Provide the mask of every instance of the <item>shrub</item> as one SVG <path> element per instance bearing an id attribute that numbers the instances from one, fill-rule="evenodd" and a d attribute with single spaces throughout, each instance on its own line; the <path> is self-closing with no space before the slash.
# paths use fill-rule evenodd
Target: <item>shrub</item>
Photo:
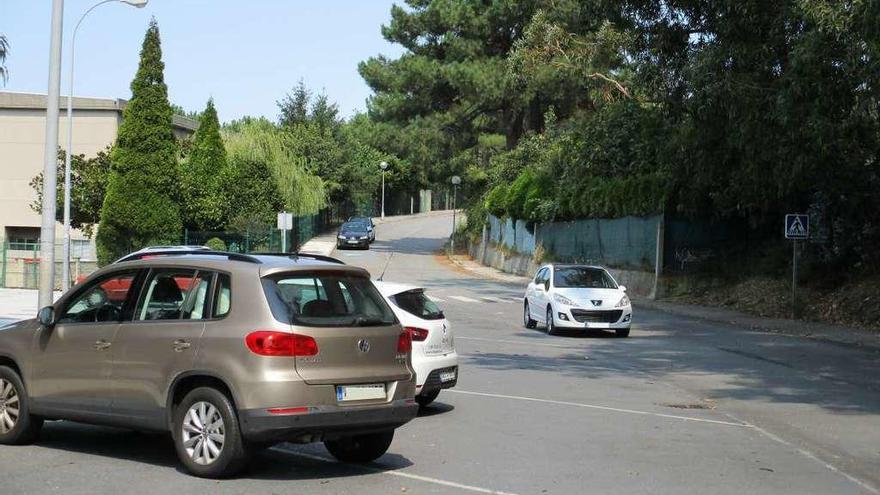
<path id="1" fill-rule="evenodd" d="M 226 251 L 227 247 L 225 242 L 221 238 L 213 237 L 206 241 L 205 245 L 215 251 Z"/>

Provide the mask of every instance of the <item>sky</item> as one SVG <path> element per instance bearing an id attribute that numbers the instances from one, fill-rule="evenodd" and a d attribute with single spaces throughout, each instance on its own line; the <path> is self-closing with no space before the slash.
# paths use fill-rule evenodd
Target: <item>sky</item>
<path id="1" fill-rule="evenodd" d="M 392 0 L 151 0 L 142 10 L 115 1 L 98 7 L 83 22 L 77 35 L 74 96 L 130 98 L 129 86 L 137 68 L 141 43 L 150 18 L 155 16 L 160 29 L 166 78 L 170 101 L 188 110 L 202 110 L 209 97 L 213 97 L 222 122 L 248 115 L 277 119 L 277 102 L 302 79 L 311 90 L 325 93 L 338 104 L 344 118 L 366 109 L 366 100 L 372 93 L 356 70 L 359 62 L 380 54 L 396 59 L 404 49 L 381 38 L 381 25 L 389 23 Z M 0 33 L 7 35 L 10 47 L 6 63 L 10 80 L 0 90 L 43 93 L 47 92 L 51 0 L 0 0 Z M 65 0 L 62 94 L 67 95 L 70 39 L 77 19 L 98 0 Z"/>

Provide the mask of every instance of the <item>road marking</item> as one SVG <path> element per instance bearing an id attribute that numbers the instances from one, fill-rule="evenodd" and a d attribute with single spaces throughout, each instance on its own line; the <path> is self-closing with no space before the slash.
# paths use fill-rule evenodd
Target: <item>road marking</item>
<path id="1" fill-rule="evenodd" d="M 536 346 L 558 348 L 576 350 L 585 350 L 585 349 L 573 346 L 569 346 L 558 344 L 553 344 L 538 342 L 534 342 L 522 340 L 505 340 L 471 337 L 466 337 L 456 336 L 454 340 L 467 340 L 497 343 L 502 343 L 518 345 Z"/>
<path id="2" fill-rule="evenodd" d="M 376 474 L 381 474 L 400 477 L 439 485 L 479 493 L 498 495 L 517 495 L 513 493 L 473 486 L 445 480 L 398 471 L 385 470 L 365 465 L 348 464 L 347 467 L 358 469 Z M 333 459 L 321 456 L 299 452 L 281 447 L 273 447 L 276 449 L 292 455 L 314 460 L 330 463 L 336 463 L 337 461 Z"/>
<path id="3" fill-rule="evenodd" d="M 432 295 L 429 295 L 428 298 L 435 302 L 446 302 L 446 300 Z"/>
<path id="4" fill-rule="evenodd" d="M 486 302 L 497 303 L 507 303 L 510 302 L 500 297 L 488 296 L 482 296 L 479 298 Z"/>
<path id="5" fill-rule="evenodd" d="M 740 422 L 756 431 L 760 434 L 773 441 L 791 449 L 809 459 L 821 465 L 827 469 L 842 476 L 851 482 L 874 494 L 880 494 L 880 490 L 871 484 L 845 472 L 833 465 L 825 461 L 815 454 L 810 451 L 795 445 L 764 429 L 747 421 L 742 420 L 733 414 L 725 412 L 720 413 L 732 419 Z"/>
<path id="6" fill-rule="evenodd" d="M 476 299 L 470 298 L 471 297 L 461 296 L 451 295 L 450 298 L 461 302 L 472 303 L 476 303 L 481 302 Z"/>
<path id="7" fill-rule="evenodd" d="M 453 393 L 478 396 L 517 400 L 553 404 L 624 413 L 659 417 L 679 420 L 749 428 L 755 428 L 751 424 L 740 422 L 733 422 L 683 416 L 635 410 L 572 402 L 517 396 L 466 391 L 457 389 L 448 389 L 446 393 Z"/>

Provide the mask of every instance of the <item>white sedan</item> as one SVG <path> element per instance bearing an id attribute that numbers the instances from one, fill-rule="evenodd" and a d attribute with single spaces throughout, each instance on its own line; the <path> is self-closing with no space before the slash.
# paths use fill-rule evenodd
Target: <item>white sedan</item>
<path id="1" fill-rule="evenodd" d="M 454 347 L 454 338 L 449 322 L 434 301 L 426 296 L 423 288 L 389 282 L 375 281 L 376 286 L 389 303 L 405 330 L 409 332 L 413 340 L 412 355 L 412 363 L 417 375 L 416 394 L 415 399 L 420 406 L 426 406 L 435 400 L 442 389 L 455 387 L 458 377 L 458 356 Z"/>
<path id="2" fill-rule="evenodd" d="M 548 264 L 540 268 L 528 286 L 524 298 L 523 323 L 528 328 L 534 328 L 541 322 L 549 334 L 554 335 L 561 329 L 613 329 L 620 338 L 629 336 L 632 319 L 632 306 L 625 287 L 618 284 L 607 270 L 598 266 L 559 264 Z"/>

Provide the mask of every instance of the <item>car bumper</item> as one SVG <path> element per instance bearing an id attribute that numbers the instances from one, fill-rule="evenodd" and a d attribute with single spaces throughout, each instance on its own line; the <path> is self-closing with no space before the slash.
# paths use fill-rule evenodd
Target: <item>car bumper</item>
<path id="1" fill-rule="evenodd" d="M 273 413 L 265 409 L 256 409 L 239 411 L 242 433 L 247 440 L 258 442 L 275 442 L 286 441 L 302 443 L 320 441 L 353 435 L 396 429 L 416 417 L 418 406 L 413 399 L 400 399 L 386 404 L 363 406 L 320 406 L 282 413 Z"/>
<path id="2" fill-rule="evenodd" d="M 554 308 L 554 324 L 559 328 L 603 329 L 625 329 L 630 328 L 632 321 L 632 306 L 597 311 L 595 312 L 609 312 L 620 311 L 619 317 L 613 321 L 589 321 L 582 316 L 578 317 L 574 315 L 571 308 Z"/>
<path id="3" fill-rule="evenodd" d="M 343 248 L 346 247 L 367 247 L 370 243 L 369 239 L 360 240 L 360 239 L 353 242 L 346 240 L 345 241 L 341 240 L 337 240 L 337 247 Z"/>
<path id="4" fill-rule="evenodd" d="M 456 385 L 459 371 L 458 364 L 458 356 L 456 352 L 440 356 L 424 357 L 413 359 L 413 367 L 416 372 L 416 395 L 436 389 L 450 388 Z M 440 380 L 440 373 L 446 371 L 454 370 L 456 379 L 444 382 Z"/>

